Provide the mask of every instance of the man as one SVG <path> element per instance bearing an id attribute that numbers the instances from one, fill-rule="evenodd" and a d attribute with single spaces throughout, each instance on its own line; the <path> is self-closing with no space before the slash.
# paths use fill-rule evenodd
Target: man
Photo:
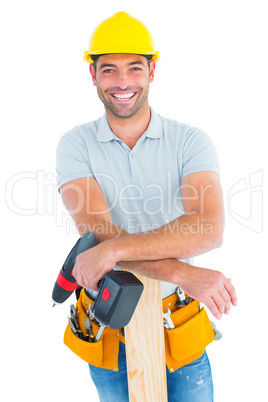
<path id="1" fill-rule="evenodd" d="M 178 285 L 191 297 L 205 304 L 217 319 L 230 312 L 231 304 L 236 305 L 237 301 L 235 291 L 231 281 L 218 271 L 196 267 L 190 264 L 191 258 L 221 245 L 224 226 L 224 213 L 217 154 L 209 137 L 201 131 L 160 116 L 150 108 L 148 100 L 149 85 L 154 79 L 156 62 L 159 57 L 150 33 L 142 23 L 121 11 L 100 24 L 92 34 L 88 51 L 84 57 L 89 63 L 92 80 L 105 109 L 105 115 L 98 120 L 75 128 L 63 136 L 58 146 L 57 157 L 58 186 L 64 203 L 71 215 L 81 235 L 88 231 L 93 231 L 99 244 L 78 256 L 73 273 L 79 285 L 87 289 L 98 290 L 98 282 L 105 274 L 116 266 L 162 281 L 162 299 L 172 294 Z M 209 362 L 205 351 L 201 357 L 171 374 L 167 372 L 168 398 L 173 401 L 213 401 L 213 388 Z M 124 349 L 121 344 L 119 356 L 119 373 L 91 366 L 90 371 L 101 400 L 111 401 L 128 400 Z M 202 369 L 202 388 L 197 385 L 195 379 Z"/>

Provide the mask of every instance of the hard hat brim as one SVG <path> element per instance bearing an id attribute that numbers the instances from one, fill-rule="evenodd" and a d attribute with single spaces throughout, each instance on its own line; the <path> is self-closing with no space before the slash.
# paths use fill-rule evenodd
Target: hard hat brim
<path id="1" fill-rule="evenodd" d="M 152 60 L 159 61 L 160 58 L 158 50 L 153 53 L 145 52 L 147 51 L 141 52 L 140 49 L 135 51 L 130 51 L 128 48 L 128 51 L 125 51 L 121 50 L 115 51 L 113 48 L 113 51 L 107 51 L 99 50 L 93 53 L 88 53 L 90 52 L 86 51 L 84 53 L 83 59 L 87 62 L 93 64 L 94 61 L 91 56 L 98 56 L 108 54 L 132 54 L 148 56 L 152 56 Z"/>

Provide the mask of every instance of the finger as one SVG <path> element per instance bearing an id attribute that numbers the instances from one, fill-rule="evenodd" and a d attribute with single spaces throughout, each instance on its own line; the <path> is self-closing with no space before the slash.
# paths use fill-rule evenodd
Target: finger
<path id="1" fill-rule="evenodd" d="M 81 274 L 77 274 L 75 278 L 78 285 L 84 287 L 82 288 L 86 288 L 86 286 L 83 278 Z"/>
<path id="2" fill-rule="evenodd" d="M 225 288 L 229 294 L 230 296 L 231 303 L 235 306 L 239 305 L 238 304 L 238 302 L 236 292 L 234 287 L 230 281 L 231 280 L 227 280 L 225 283 Z"/>
<path id="3" fill-rule="evenodd" d="M 99 292 L 100 288 L 99 290 L 98 282 L 100 281 L 95 278 L 90 277 L 85 273 L 86 274 L 81 274 L 80 278 L 80 282 L 79 284 L 83 287 L 87 289 L 93 290 L 94 291 Z"/>
<path id="4" fill-rule="evenodd" d="M 83 287 L 84 287 L 81 282 L 82 278 L 80 271 L 75 267 L 72 272 L 72 275 L 75 279 L 78 285 L 82 286 Z"/>
<path id="5" fill-rule="evenodd" d="M 230 312 L 231 307 L 231 303 L 230 296 L 226 288 L 224 287 L 220 292 L 220 294 L 224 302 L 224 311 L 222 311 L 226 314 L 229 314 Z"/>
<path id="6" fill-rule="evenodd" d="M 73 268 L 71 276 L 72 275 L 76 280 L 77 278 L 76 279 L 77 272 L 76 263 Z"/>
<path id="7" fill-rule="evenodd" d="M 215 304 L 217 308 L 220 315 L 222 316 L 225 311 L 225 302 L 222 296 L 219 292 L 215 292 L 212 297 Z"/>
<path id="8" fill-rule="evenodd" d="M 81 264 L 78 262 L 76 262 L 73 269 L 72 274 L 73 276 L 76 280 L 77 284 L 81 286 L 86 288 L 87 287 L 86 284 L 87 283 L 86 278 L 83 274 L 83 271 L 81 269 Z"/>
<path id="9" fill-rule="evenodd" d="M 220 320 L 222 317 L 222 315 L 219 310 L 215 302 L 214 303 L 214 299 L 211 298 L 208 302 L 204 302 L 204 303 L 208 308 L 212 314 L 213 314 L 216 319 Z"/>
<path id="10" fill-rule="evenodd" d="M 86 288 L 93 290 L 97 292 L 99 292 L 100 289 L 99 288 L 97 284 L 96 282 L 96 284 L 88 285 L 88 287 Z"/>
<path id="11" fill-rule="evenodd" d="M 231 309 L 231 304 L 230 299 L 229 297 L 228 301 L 225 302 L 225 309 L 224 313 L 228 315 L 229 314 Z"/>

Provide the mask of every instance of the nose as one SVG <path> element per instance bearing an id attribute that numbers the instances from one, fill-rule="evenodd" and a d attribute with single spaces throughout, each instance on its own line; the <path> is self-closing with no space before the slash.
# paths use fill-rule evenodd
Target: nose
<path id="1" fill-rule="evenodd" d="M 116 86 L 117 86 L 123 90 L 127 88 L 130 84 L 131 83 L 126 72 L 118 72 L 116 82 Z"/>

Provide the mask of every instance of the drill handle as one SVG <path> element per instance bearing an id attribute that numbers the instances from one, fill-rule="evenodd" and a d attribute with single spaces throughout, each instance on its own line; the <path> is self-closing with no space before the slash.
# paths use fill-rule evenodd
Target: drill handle
<path id="1" fill-rule="evenodd" d="M 54 304 L 62 303 L 69 297 L 78 286 L 76 280 L 72 274 L 73 269 L 75 264 L 77 255 L 97 245 L 96 238 L 92 232 L 88 232 L 78 239 L 78 240 L 68 255 L 59 273 L 53 289 L 52 297 Z"/>

